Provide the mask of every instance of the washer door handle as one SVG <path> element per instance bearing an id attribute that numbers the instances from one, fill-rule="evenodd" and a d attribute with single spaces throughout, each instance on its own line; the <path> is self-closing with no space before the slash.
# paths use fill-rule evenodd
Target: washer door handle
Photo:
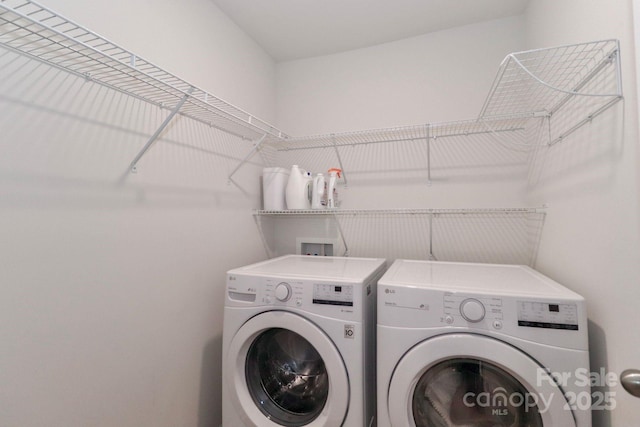
<path id="1" fill-rule="evenodd" d="M 621 377 L 621 382 L 624 389 L 632 395 L 636 397 L 640 397 L 640 370 L 634 369 L 629 369 L 622 372 Z"/>

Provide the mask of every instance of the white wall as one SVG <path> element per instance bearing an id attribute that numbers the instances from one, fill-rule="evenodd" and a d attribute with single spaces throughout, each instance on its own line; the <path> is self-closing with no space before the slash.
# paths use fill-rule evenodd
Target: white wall
<path id="1" fill-rule="evenodd" d="M 299 136 L 470 119 L 476 118 L 487 94 L 501 61 L 508 53 L 522 49 L 524 45 L 524 23 L 522 17 L 512 17 L 423 35 L 385 44 L 328 56 L 277 63 L 277 123 L 289 134 Z"/>
<path id="2" fill-rule="evenodd" d="M 618 374 L 626 368 L 640 368 L 640 341 L 634 327 L 638 322 L 638 312 L 635 302 L 640 300 L 640 277 L 639 200 L 638 173 L 639 169 L 635 56 L 633 38 L 631 1 L 569 1 L 537 0 L 531 2 L 526 14 L 528 46 L 533 47 L 549 46 L 612 38 L 620 39 L 622 51 L 622 70 L 625 101 L 619 104 L 554 148 L 542 151 L 537 162 L 544 165 L 537 179 L 530 183 L 530 199 L 533 204 L 544 202 L 549 206 L 537 265 L 540 270 L 585 296 L 588 303 L 592 371 L 597 371 L 602 367 Z M 612 392 L 618 407 L 613 411 L 594 411 L 594 426 L 632 427 L 640 424 L 639 402 L 618 386 L 606 390 Z"/>
<path id="3" fill-rule="evenodd" d="M 128 174 L 128 164 L 168 113 L 4 51 L 0 55 L 0 236 L 0 409 L 0 423 L 3 427 L 140 426 L 216 426 L 220 424 L 221 336 L 225 270 L 264 258 L 264 251 L 249 210 L 258 206 L 258 166 L 247 165 L 234 177 L 237 185 L 227 185 L 226 177 L 251 145 L 184 119 L 177 119 L 141 161 L 137 175 Z M 193 83 L 269 121 L 275 117 L 275 66 L 272 60 L 208 0 L 190 0 L 185 2 L 134 0 L 87 3 L 74 0 L 46 0 L 45 4 Z"/>

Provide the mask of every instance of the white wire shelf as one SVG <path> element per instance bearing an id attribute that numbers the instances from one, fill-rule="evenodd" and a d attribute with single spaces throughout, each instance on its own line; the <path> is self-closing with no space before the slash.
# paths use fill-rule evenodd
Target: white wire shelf
<path id="1" fill-rule="evenodd" d="M 564 127 L 567 134 L 604 111 L 622 98 L 622 87 L 620 71 L 620 48 L 618 40 L 604 40 L 599 41 L 512 53 L 503 60 L 479 116 L 480 121 L 506 115 L 518 115 L 538 117 L 551 117 L 564 108 L 586 109 L 580 113 L 583 117 Z M 560 135 L 560 139 L 567 135 Z"/>
<path id="2" fill-rule="evenodd" d="M 343 172 L 343 184 L 347 185 L 354 173 L 365 164 L 371 168 L 396 170 L 409 169 L 417 171 L 424 169 L 425 182 L 432 183 L 432 162 L 437 168 L 449 162 L 469 165 L 469 157 L 475 165 L 495 165 L 497 159 L 521 157 L 511 149 L 517 146 L 521 147 L 527 145 L 527 127 L 531 125 L 531 117 L 501 117 L 488 120 L 469 120 L 360 131 L 308 136 L 297 138 L 290 137 L 279 139 L 267 138 L 268 149 L 261 151 L 265 165 L 287 167 L 292 164 L 302 164 L 314 170 L 322 171 L 338 166 Z M 354 161 L 359 166 L 354 167 Z"/>
<path id="3" fill-rule="evenodd" d="M 382 143 L 398 143 L 440 138 L 518 131 L 525 128 L 528 117 L 497 117 L 486 121 L 472 120 L 466 120 L 438 123 L 429 123 L 404 127 L 384 128 L 350 132 L 314 135 L 299 137 L 268 138 L 267 142 L 278 151 L 290 151 L 375 144 Z"/>
<path id="4" fill-rule="evenodd" d="M 175 109 L 177 113 L 248 140 L 255 140 L 266 134 L 276 137 L 285 136 L 279 129 L 235 106 L 187 82 L 97 34 L 65 18 L 53 11 L 33 1 L 25 0 L 1 0 L 0 5 L 0 46 L 99 84 L 168 110 Z"/>
<path id="5" fill-rule="evenodd" d="M 383 209 L 379 210 L 373 209 L 329 209 L 307 210 L 254 210 L 253 214 L 256 216 L 278 216 L 297 215 L 320 216 L 333 216 L 337 215 L 344 216 L 362 215 L 366 216 L 389 215 L 486 215 L 505 214 L 503 215 L 516 214 L 545 213 L 545 208 L 541 207 L 526 207 L 524 208 L 464 208 L 448 209 L 444 208 L 434 209 Z"/>
<path id="6" fill-rule="evenodd" d="M 292 244 L 305 236 L 308 241 L 333 242 L 332 254 L 338 255 L 364 257 L 383 257 L 391 260 L 400 258 L 451 261 L 481 262 L 535 265 L 542 228 L 546 214 L 544 208 L 519 208 L 428 209 L 332 210 L 254 211 L 254 219 L 259 230 L 268 258 L 288 253 L 294 253 L 299 249 Z"/>
<path id="7" fill-rule="evenodd" d="M 478 119 L 445 123 L 427 123 L 411 126 L 299 137 L 290 137 L 272 125 L 189 83 L 95 33 L 30 0 L 1 0 L 0 5 L 0 46 L 85 79 L 168 110 L 168 117 L 132 162 L 131 169 L 135 172 L 137 163 L 177 113 L 255 143 L 254 148 L 229 176 L 229 178 L 259 150 L 267 165 L 275 165 L 281 162 L 291 165 L 291 156 L 284 158 L 278 154 L 309 149 L 317 158 L 317 149 L 332 149 L 331 167 L 338 166 L 342 169 L 345 186 L 350 169 L 344 167 L 342 148 L 383 143 L 395 143 L 405 147 L 410 156 L 417 157 L 413 152 L 421 149 L 422 141 L 426 142 L 425 158 L 427 182 L 431 182 L 431 142 L 448 139 L 457 143 L 467 136 L 474 137 L 473 146 L 487 146 L 486 142 L 494 143 L 499 136 L 500 143 L 518 146 L 537 145 L 538 141 L 531 141 L 527 126 L 545 120 L 549 121 L 548 145 L 558 142 L 622 99 L 620 71 L 619 44 L 617 40 L 609 40 L 513 53 L 507 56 L 501 65 Z M 436 162 L 444 156 L 434 152 Z M 265 152 L 277 160 L 266 159 Z"/>

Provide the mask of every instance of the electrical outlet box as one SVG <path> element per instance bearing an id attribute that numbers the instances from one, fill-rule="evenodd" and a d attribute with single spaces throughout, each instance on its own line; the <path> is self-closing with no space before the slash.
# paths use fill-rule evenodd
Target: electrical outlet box
<path id="1" fill-rule="evenodd" d="M 296 238 L 296 252 L 297 254 L 313 256 L 333 256 L 337 247 L 337 241 L 335 240 L 323 238 Z"/>

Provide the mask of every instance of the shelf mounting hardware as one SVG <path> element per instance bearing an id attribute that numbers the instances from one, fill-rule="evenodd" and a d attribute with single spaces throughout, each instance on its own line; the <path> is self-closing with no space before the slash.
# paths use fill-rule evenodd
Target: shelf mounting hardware
<path id="1" fill-rule="evenodd" d="M 432 185 L 431 172 L 431 145 L 430 126 L 431 125 L 427 124 L 425 125 L 425 129 L 427 148 L 427 185 L 430 186 Z M 436 137 L 434 136 L 433 138 L 435 142 Z"/>
<path id="2" fill-rule="evenodd" d="M 341 171 L 342 177 L 344 180 L 344 186 L 345 188 L 349 185 L 348 184 L 345 172 L 342 161 L 337 144 L 335 136 L 335 134 L 331 134 L 331 138 L 332 144 L 334 148 Z"/>
<path id="3" fill-rule="evenodd" d="M 350 256 L 350 252 L 341 224 L 339 220 L 338 215 L 336 215 L 336 211 L 334 211 L 333 214 L 333 218 L 335 222 L 341 239 L 345 249 L 343 255 L 344 257 L 348 257 Z"/>
<path id="4" fill-rule="evenodd" d="M 151 146 L 153 144 L 175 116 L 192 93 L 194 89 L 193 85 L 184 95 L 179 102 L 173 109 L 160 126 L 150 138 L 142 149 L 134 159 L 131 163 L 130 168 L 132 173 L 137 173 L 137 164 Z"/>
<path id="5" fill-rule="evenodd" d="M 429 243 L 428 241 L 429 253 L 428 260 L 431 261 L 437 261 L 437 259 L 433 252 L 433 225 L 434 213 L 430 212 L 427 217 L 428 222 L 429 234 Z"/>
<path id="6" fill-rule="evenodd" d="M 263 134 L 261 138 L 256 142 L 254 146 L 251 150 L 242 160 L 229 175 L 228 178 L 228 184 L 230 184 L 232 179 L 232 176 L 251 158 L 259 149 L 262 144 L 265 140 L 267 136 L 267 134 Z"/>

